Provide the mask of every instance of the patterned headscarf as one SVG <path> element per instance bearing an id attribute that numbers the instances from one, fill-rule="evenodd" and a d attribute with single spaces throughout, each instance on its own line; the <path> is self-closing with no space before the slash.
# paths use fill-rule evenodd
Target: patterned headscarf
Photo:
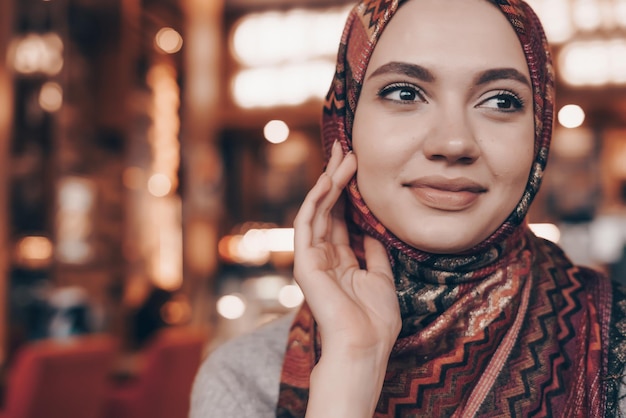
<path id="1" fill-rule="evenodd" d="M 392 353 L 376 413 L 377 417 L 429 416 L 547 416 L 603 416 L 602 388 L 598 379 L 605 365 L 601 352 L 601 320 L 608 322 L 609 302 L 597 295 L 610 294 L 605 281 L 595 279 L 591 272 L 574 267 L 556 246 L 538 239 L 528 230 L 525 219 L 530 204 L 538 191 L 546 164 L 551 136 L 554 100 L 554 73 L 544 32 L 535 13 L 521 0 L 492 0 L 511 24 L 518 37 L 527 61 L 533 92 L 535 134 L 533 163 L 523 195 L 512 213 L 492 235 L 469 251 L 459 255 L 440 255 L 423 252 L 398 239 L 372 214 L 363 199 L 353 177 L 346 189 L 348 201 L 346 215 L 355 252 L 362 259 L 362 235 L 368 234 L 381 241 L 387 250 L 392 264 L 403 324 L 401 333 Z M 346 153 L 352 148 L 352 124 L 368 63 L 382 32 L 403 0 L 363 0 L 350 12 L 340 43 L 335 76 L 326 100 L 323 117 L 323 145 L 327 159 L 336 140 Z M 310 372 L 322 353 L 319 336 L 309 308 L 305 303 L 298 313 L 291 328 L 283 369 L 277 415 L 281 417 L 301 417 L 306 409 Z"/>

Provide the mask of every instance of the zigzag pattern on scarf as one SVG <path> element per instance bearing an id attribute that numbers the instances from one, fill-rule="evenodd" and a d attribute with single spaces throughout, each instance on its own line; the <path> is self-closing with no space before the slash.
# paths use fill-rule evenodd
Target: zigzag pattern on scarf
<path id="1" fill-rule="evenodd" d="M 586 302 L 586 295 L 580 281 L 576 278 L 578 270 L 570 266 L 563 280 L 545 280 L 537 284 L 533 293 L 535 297 L 527 317 L 528 322 L 520 337 L 520 343 L 512 353 L 507 365 L 502 370 L 502 375 L 498 382 L 498 390 L 494 390 L 484 404 L 481 413 L 486 416 L 551 416 L 553 411 L 568 411 L 564 416 L 571 417 L 580 416 L 581 407 L 585 399 L 568 399 L 568 394 L 585 393 L 575 388 L 585 386 L 585 364 L 573 364 L 572 358 L 585 359 L 585 356 L 577 356 L 579 347 L 584 345 L 588 318 L 587 306 L 582 306 L 581 298 Z M 559 272 L 558 268 L 544 266 L 553 273 Z M 572 341 L 577 335 L 583 337 L 578 341 Z M 578 330 L 574 329 L 574 324 L 578 324 Z"/>
<path id="2" fill-rule="evenodd" d="M 389 367 L 390 370 L 385 380 L 394 384 L 385 383 L 377 409 L 377 415 L 382 417 L 421 416 L 429 416 L 438 417 L 451 416 L 460 403 L 464 403 L 475 382 L 475 371 L 485 369 L 493 349 L 493 341 L 499 341 L 507 329 L 494 322 L 494 327 L 463 341 L 455 350 L 423 365 L 417 364 L 422 357 L 406 355 L 403 362 L 392 362 Z M 491 335 L 493 330 L 498 335 Z"/>
<path id="3" fill-rule="evenodd" d="M 316 361 L 316 345 L 314 339 L 316 335 L 315 324 L 312 314 L 305 302 L 301 308 L 291 327 L 289 337 L 290 343 L 287 348 L 286 356 L 295 360 L 283 366 L 282 377 L 280 387 L 280 397 L 276 414 L 277 418 L 289 418 L 302 417 L 308 401 L 310 372 Z"/>
<path id="4" fill-rule="evenodd" d="M 389 20 L 386 16 L 393 13 L 398 6 L 393 4 L 398 2 L 398 0 L 372 0 L 363 4 L 363 12 L 359 14 L 363 23 L 363 27 L 364 27 L 370 30 L 370 37 L 375 32 L 380 31 L 380 22 L 385 22 Z"/>

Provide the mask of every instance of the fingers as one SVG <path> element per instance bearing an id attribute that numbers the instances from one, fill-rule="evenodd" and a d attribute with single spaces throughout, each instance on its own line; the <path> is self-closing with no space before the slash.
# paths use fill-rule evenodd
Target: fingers
<path id="1" fill-rule="evenodd" d="M 312 228 L 311 226 L 317 210 L 317 202 L 324 197 L 331 188 L 331 181 L 327 174 L 323 173 L 314 186 L 308 193 L 303 202 L 294 221 L 294 243 L 296 251 L 300 248 L 305 248 L 311 245 L 312 239 Z"/>
<path id="2" fill-rule="evenodd" d="M 331 149 L 331 156 L 326 167 L 325 172 L 328 173 L 332 173 L 336 170 L 340 163 L 342 159 L 336 157 L 343 154 L 341 151 L 341 146 L 339 142 L 335 141 Z"/>
<path id="3" fill-rule="evenodd" d="M 310 246 L 325 240 L 330 240 L 332 221 L 330 214 L 333 207 L 337 202 L 343 190 L 356 171 L 356 158 L 351 152 L 344 157 L 337 142 L 333 147 L 332 154 L 326 172 L 322 174 L 316 184 L 307 195 L 293 224 L 296 230 L 296 245 L 301 247 L 303 245 Z"/>
<path id="4" fill-rule="evenodd" d="M 382 243 L 369 235 L 365 235 L 364 239 L 365 261 L 367 270 L 374 273 L 377 273 L 386 277 L 393 283 L 394 282 L 390 262 L 386 251 Z"/>
<path id="5" fill-rule="evenodd" d="M 341 145 L 337 142 L 334 143 L 331 158 L 326 171 L 333 179 L 335 184 L 337 184 L 340 190 L 344 188 L 355 173 L 356 171 L 356 158 L 351 151 L 344 155 L 341 149 Z"/>
<path id="6" fill-rule="evenodd" d="M 315 244 L 323 240 L 331 240 L 332 234 L 332 219 L 331 212 L 337 203 L 343 190 L 356 171 L 356 158 L 352 153 L 342 156 L 340 145 L 337 142 L 333 147 L 331 158 L 326 174 L 331 178 L 331 188 L 327 194 L 318 202 L 317 215 L 313 221 L 313 226 L 312 243 Z M 343 217 L 343 213 L 338 216 Z"/>

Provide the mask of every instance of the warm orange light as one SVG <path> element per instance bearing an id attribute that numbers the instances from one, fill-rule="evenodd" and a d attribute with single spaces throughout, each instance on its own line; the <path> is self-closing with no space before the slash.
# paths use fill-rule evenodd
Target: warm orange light
<path id="1" fill-rule="evenodd" d="M 175 30 L 169 27 L 164 27 L 158 31 L 155 37 L 155 42 L 158 47 L 163 51 L 169 54 L 177 53 L 182 47 L 183 43 L 183 39 L 181 35 Z"/>
<path id="2" fill-rule="evenodd" d="M 235 24 L 232 34 L 231 42 L 233 54 L 241 64 L 249 66 L 268 66 L 288 62 L 300 62 L 322 56 L 334 56 L 346 16 L 350 10 L 350 6 L 342 6 L 320 11 L 299 10 L 295 9 L 284 12 L 273 11 L 246 15 Z M 318 35 L 311 36 L 312 32 Z"/>
<path id="3" fill-rule="evenodd" d="M 292 285 L 287 285 L 282 288 L 279 293 L 278 298 L 279 303 L 287 308 L 294 308 L 300 305 L 304 301 L 304 296 L 299 286 L 295 284 L 290 284 Z"/>
<path id="4" fill-rule="evenodd" d="M 272 260 L 272 257 L 278 255 L 291 259 L 293 251 L 294 232 L 293 228 L 249 228 L 245 233 L 225 236 L 221 238 L 218 244 L 218 252 L 222 260 L 229 262 L 252 265 L 262 265 Z"/>
<path id="5" fill-rule="evenodd" d="M 218 313 L 223 317 L 229 319 L 237 319 L 243 316 L 246 310 L 246 305 L 245 301 L 241 296 L 233 294 L 226 295 L 218 299 L 216 308 Z"/>
<path id="6" fill-rule="evenodd" d="M 234 25 L 230 43 L 232 54 L 242 67 L 233 77 L 231 87 L 232 97 L 238 106 L 245 108 L 281 106 L 295 106 L 311 100 L 321 100 L 326 93 L 334 72 L 336 51 L 345 19 L 351 7 L 351 5 L 330 8 L 318 11 L 295 9 L 284 12 L 275 11 L 247 14 Z"/>
<path id="7" fill-rule="evenodd" d="M 584 85 L 599 86 L 610 84 L 626 84 L 626 40 L 619 37 L 574 41 L 569 43 L 559 52 L 558 59 L 559 68 L 564 81 L 571 85 L 580 86 Z"/>
<path id="8" fill-rule="evenodd" d="M 25 74 L 31 74 L 39 72 L 51 75 L 55 75 L 59 73 L 63 66 L 63 43 L 60 37 L 56 33 L 38 34 L 32 33 L 14 41 L 11 46 L 11 54 L 14 68 L 17 72 Z"/>
<path id="9" fill-rule="evenodd" d="M 169 177 L 161 173 L 156 173 L 151 176 L 148 181 L 148 190 L 153 196 L 157 197 L 161 197 L 165 196 L 169 194 L 172 188 L 172 183 L 169 178 Z"/>
<path id="10" fill-rule="evenodd" d="M 181 214 L 182 208 L 180 199 L 177 195 L 152 201 L 149 213 L 145 213 L 149 218 L 149 226 L 151 230 L 151 241 L 150 252 L 148 256 L 151 280 L 157 286 L 169 290 L 178 290 L 183 282 L 182 251 L 182 239 Z"/>
<path id="11" fill-rule="evenodd" d="M 61 108 L 63 101 L 63 92 L 61 87 L 58 83 L 54 82 L 47 82 L 42 85 L 40 90 L 39 97 L 39 104 L 43 110 L 49 112 L 53 112 L 57 111 Z"/>
<path id="12" fill-rule="evenodd" d="M 58 192 L 57 201 L 58 207 L 55 220 L 56 244 L 55 258 L 63 263 L 74 264 L 83 264 L 89 261 L 94 255 L 94 249 L 90 241 L 90 236 L 93 226 L 93 209 L 96 203 L 96 191 L 93 182 L 84 178 L 69 176 L 58 180 Z"/>
<path id="13" fill-rule="evenodd" d="M 290 131 L 288 125 L 284 121 L 280 120 L 270 120 L 265 126 L 263 130 L 265 139 L 269 142 L 275 144 L 281 143 L 287 140 Z"/>
<path id="14" fill-rule="evenodd" d="M 175 190 L 177 186 L 180 155 L 180 144 L 178 138 L 180 123 L 179 113 L 180 93 L 176 78 L 176 68 L 166 64 L 157 64 L 150 69 L 147 76 L 147 82 L 153 93 L 150 114 L 153 124 L 148 133 L 148 140 L 151 146 L 151 172 L 164 174 L 170 182 L 170 189 Z M 158 179 L 159 184 L 163 187 L 165 179 Z"/>
<path id="15" fill-rule="evenodd" d="M 144 183 L 144 173 L 142 169 L 138 167 L 129 167 L 124 170 L 123 175 L 123 185 L 129 189 L 135 190 L 139 190 L 143 187 Z"/>
<path id="16" fill-rule="evenodd" d="M 29 268 L 42 268 L 48 266 L 52 260 L 53 246 L 51 242 L 47 237 L 39 236 L 27 236 L 19 240 L 16 245 L 14 250 L 16 263 Z"/>
<path id="17" fill-rule="evenodd" d="M 18 253 L 23 259 L 36 260 L 48 260 L 52 255 L 52 243 L 47 237 L 39 236 L 26 236 L 17 243 Z"/>
<path id="18" fill-rule="evenodd" d="M 558 243 L 560 239 L 561 233 L 559 229 L 556 225 L 549 223 L 534 223 L 529 225 L 530 229 L 539 237 L 544 238 L 554 243 Z"/>
<path id="19" fill-rule="evenodd" d="M 569 104 L 562 107 L 558 112 L 558 120 L 561 125 L 567 128 L 576 128 L 581 126 L 585 119 L 585 113 L 581 107 L 577 105 L 573 104 Z"/>
<path id="20" fill-rule="evenodd" d="M 321 100 L 326 93 L 334 72 L 334 61 L 318 59 L 305 62 L 281 65 L 270 67 L 257 67 L 244 69 L 236 73 L 232 81 L 231 90 L 234 99 L 237 105 L 244 108 L 263 107 L 269 107 L 283 105 L 291 106 L 304 103 L 308 100 Z"/>
<path id="21" fill-rule="evenodd" d="M 164 304 L 161 308 L 160 312 L 161 316 L 165 323 L 172 325 L 180 325 L 188 322 L 191 316 L 191 308 L 187 300 L 180 297 L 176 297 Z"/>

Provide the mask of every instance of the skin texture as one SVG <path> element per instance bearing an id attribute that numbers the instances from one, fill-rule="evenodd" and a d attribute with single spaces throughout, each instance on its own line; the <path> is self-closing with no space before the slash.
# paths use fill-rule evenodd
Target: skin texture
<path id="1" fill-rule="evenodd" d="M 350 246 L 342 209 L 341 191 L 355 174 L 361 193 L 374 214 L 399 238 L 421 250 L 442 253 L 457 253 L 471 248 L 490 235 L 507 217 L 520 199 L 527 180 L 533 155 L 533 129 L 532 99 L 527 66 L 518 40 L 504 16 L 485 0 L 454 0 L 444 3 L 438 0 L 412 0 L 401 7 L 384 31 L 371 59 L 355 116 L 353 135 L 354 153 L 343 154 L 336 143 L 327 169 L 306 197 L 294 222 L 295 232 L 294 275 L 304 294 L 319 327 L 322 343 L 322 355 L 311 375 L 307 417 L 372 417 L 380 394 L 389 356 L 401 327 L 399 307 L 387 254 L 382 244 L 370 237 L 364 237 L 366 269 L 361 269 Z"/>
<path id="2" fill-rule="evenodd" d="M 371 57 L 355 116 L 353 136 L 353 148 L 358 160 L 357 185 L 368 207 L 389 230 L 406 243 L 426 252 L 450 254 L 468 250 L 488 237 L 503 223 L 519 201 L 527 181 L 533 157 L 534 125 L 530 79 L 524 55 L 514 30 L 496 7 L 485 1 L 454 2 L 454 6 L 435 0 L 414 0 L 404 4 L 383 33 Z"/>

